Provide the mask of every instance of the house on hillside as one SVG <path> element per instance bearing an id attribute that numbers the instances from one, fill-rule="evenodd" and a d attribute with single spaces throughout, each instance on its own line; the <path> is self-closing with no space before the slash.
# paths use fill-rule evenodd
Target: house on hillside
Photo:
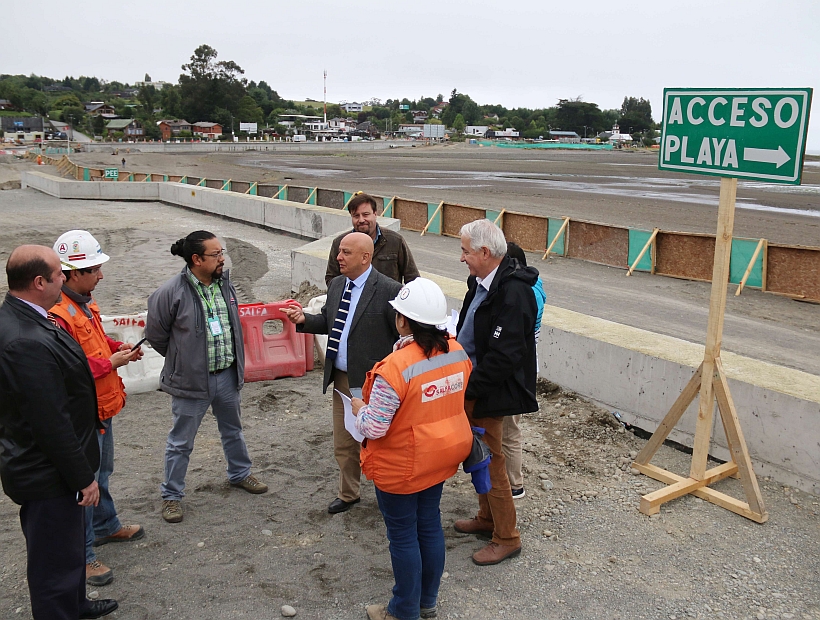
<path id="1" fill-rule="evenodd" d="M 357 113 L 363 111 L 363 104 L 354 102 L 340 104 L 340 107 L 348 113 Z"/>
<path id="2" fill-rule="evenodd" d="M 431 108 L 430 113 L 431 116 L 438 119 L 446 106 L 449 105 L 448 102 L 442 102 Z"/>
<path id="3" fill-rule="evenodd" d="M 194 137 L 199 137 L 206 140 L 218 140 L 222 134 L 222 127 L 219 123 L 205 122 L 197 122 L 191 125 L 191 130 L 193 133 Z"/>
<path id="4" fill-rule="evenodd" d="M 412 110 L 411 112 L 414 123 L 424 123 L 424 121 L 428 120 L 429 115 L 427 111 L 417 110 Z"/>
<path id="5" fill-rule="evenodd" d="M 116 114 L 114 108 L 106 103 L 97 101 L 83 104 L 86 113 L 90 116 L 107 115 L 116 118 Z"/>
<path id="6" fill-rule="evenodd" d="M 158 120 L 157 125 L 161 133 L 163 142 L 169 140 L 173 137 L 177 137 L 183 131 L 192 132 L 192 125 L 183 119 Z"/>
<path id="7" fill-rule="evenodd" d="M 139 139 L 144 137 L 144 131 L 143 127 L 139 121 L 135 119 L 114 119 L 116 120 L 111 120 L 106 123 L 106 131 L 110 134 L 113 132 L 122 132 L 127 139 Z"/>
<path id="8" fill-rule="evenodd" d="M 157 90 L 161 90 L 166 87 L 172 86 L 172 84 L 168 82 L 160 81 L 139 81 L 134 83 L 134 87 L 139 89 L 145 86 L 153 86 Z"/>
<path id="9" fill-rule="evenodd" d="M 484 137 L 489 129 L 489 126 L 471 126 L 467 125 L 465 129 L 465 135 L 469 136 L 478 137 Z"/>
<path id="10" fill-rule="evenodd" d="M 6 99 L 0 99 L 0 110 L 9 110 L 13 108 L 13 107 L 10 101 Z"/>

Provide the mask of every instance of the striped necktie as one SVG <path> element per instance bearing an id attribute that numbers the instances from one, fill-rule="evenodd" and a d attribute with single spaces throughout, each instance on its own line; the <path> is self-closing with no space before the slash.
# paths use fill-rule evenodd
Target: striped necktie
<path id="1" fill-rule="evenodd" d="M 328 336 L 326 358 L 332 361 L 336 359 L 340 343 L 341 336 L 348 316 L 351 300 L 353 282 L 348 280 L 345 290 L 339 304 L 339 307 L 331 330 Z"/>

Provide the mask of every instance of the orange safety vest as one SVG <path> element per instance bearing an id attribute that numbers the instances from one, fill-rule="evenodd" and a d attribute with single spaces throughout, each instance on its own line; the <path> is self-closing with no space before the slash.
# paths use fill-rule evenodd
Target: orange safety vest
<path id="1" fill-rule="evenodd" d="M 473 439 L 469 423 L 464 408 L 464 393 L 472 367 L 471 362 L 461 346 L 453 339 L 449 339 L 449 353 L 438 353 L 427 360 L 420 345 L 412 343 L 386 357 L 369 371 L 362 391 L 364 400 L 368 401 L 376 376 L 382 376 L 399 395 L 400 405 L 385 436 L 376 440 L 366 439 L 363 443 L 360 456 L 362 472 L 382 491 L 395 494 L 410 494 L 419 492 L 444 481 L 455 474 L 459 465 L 470 455 Z"/>
<path id="2" fill-rule="evenodd" d="M 72 329 L 76 340 L 88 357 L 110 359 L 111 353 L 101 321 L 99 309 L 95 301 L 88 304 L 93 316 L 93 321 L 87 317 L 81 308 L 64 294 L 61 301 L 51 308 L 51 312 L 63 319 Z M 117 414 L 123 407 L 125 403 L 125 393 L 124 386 L 117 372 L 113 370 L 108 374 L 95 380 L 98 405 L 98 413 L 100 420 L 106 420 Z"/>

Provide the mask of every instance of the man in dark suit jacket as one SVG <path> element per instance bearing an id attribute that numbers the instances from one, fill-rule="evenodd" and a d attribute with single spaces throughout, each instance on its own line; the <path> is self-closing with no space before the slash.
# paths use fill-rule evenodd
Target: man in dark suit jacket
<path id="1" fill-rule="evenodd" d="M 395 312 L 388 302 L 394 299 L 402 285 L 372 268 L 373 241 L 366 233 L 354 232 L 342 238 L 337 259 L 341 269 L 341 275 L 333 279 L 328 290 L 326 304 L 318 315 L 305 315 L 300 307 L 293 305 L 283 311 L 302 333 L 329 334 L 328 349 L 324 370 L 323 391 L 333 382 L 335 389 L 349 396 L 351 388 L 361 388 L 370 369 L 390 353 L 398 335 L 395 325 Z M 332 501 L 327 511 L 332 514 L 346 511 L 360 501 L 360 479 L 361 473 L 359 459 L 360 445 L 344 428 L 344 410 L 341 398 L 333 391 L 333 428 L 335 456 L 340 469 L 339 496 Z"/>
<path id="2" fill-rule="evenodd" d="M 85 597 L 85 507 L 98 504 L 99 492 L 95 476 L 100 460 L 96 431 L 98 421 L 95 383 L 84 352 L 69 334 L 49 321 L 47 312 L 60 298 L 61 288 L 65 280 L 59 258 L 52 249 L 41 246 L 20 246 L 11 253 L 6 266 L 9 291 L 0 310 L 0 475 L 5 493 L 21 507 L 20 519 L 27 546 L 27 572 L 33 618 L 38 619 L 58 619 L 97 618 L 117 610 L 117 602 L 109 599 L 90 601 Z"/>

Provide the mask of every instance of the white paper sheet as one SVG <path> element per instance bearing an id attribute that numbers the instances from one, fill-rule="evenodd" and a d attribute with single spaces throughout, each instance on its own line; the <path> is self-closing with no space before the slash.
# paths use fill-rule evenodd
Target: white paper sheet
<path id="1" fill-rule="evenodd" d="M 454 337 L 457 335 L 457 328 L 458 320 L 459 316 L 456 310 L 453 309 L 447 321 L 444 325 L 449 334 Z"/>
<path id="2" fill-rule="evenodd" d="M 364 437 L 357 429 L 355 425 L 356 416 L 353 414 L 352 409 L 351 399 L 347 396 L 338 390 L 334 390 L 341 398 L 344 408 L 344 418 L 345 428 L 357 442 L 361 443 L 363 441 Z M 359 390 L 359 397 L 360 399 L 361 390 Z M 352 389 L 350 393 L 354 393 Z"/>

